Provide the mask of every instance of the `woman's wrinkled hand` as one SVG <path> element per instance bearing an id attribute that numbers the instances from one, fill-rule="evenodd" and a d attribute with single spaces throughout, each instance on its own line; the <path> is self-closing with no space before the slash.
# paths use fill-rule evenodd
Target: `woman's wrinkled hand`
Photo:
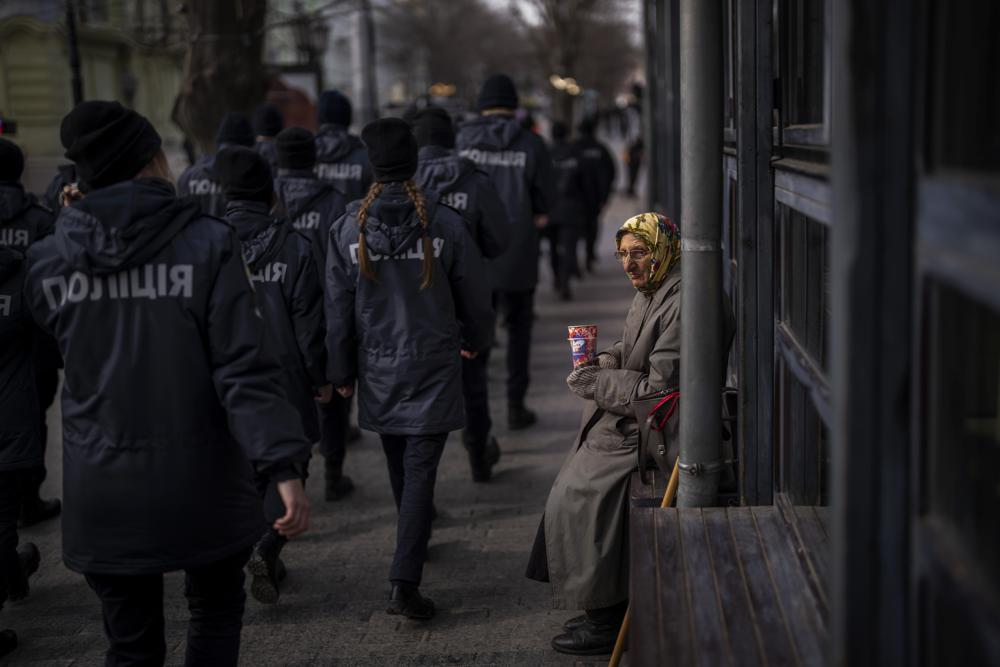
<path id="1" fill-rule="evenodd" d="M 594 365 L 586 365 L 578 368 L 571 372 L 566 381 L 569 388 L 572 392 L 585 399 L 589 400 L 594 398 L 597 379 L 602 369 L 598 366 Z"/>

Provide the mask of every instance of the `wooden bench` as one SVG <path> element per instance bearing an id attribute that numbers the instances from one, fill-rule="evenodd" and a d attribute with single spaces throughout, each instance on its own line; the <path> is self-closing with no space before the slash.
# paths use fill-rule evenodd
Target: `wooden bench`
<path id="1" fill-rule="evenodd" d="M 660 507 L 667 484 L 667 479 L 657 470 L 650 470 L 647 474 L 647 478 L 651 483 L 643 484 L 637 470 L 632 473 L 630 480 L 629 497 L 629 505 L 630 509 L 642 507 Z"/>
<path id="2" fill-rule="evenodd" d="M 631 621 L 629 662 L 633 665 L 822 665 L 826 647 L 827 595 L 823 583 L 827 576 L 829 544 L 825 508 L 782 506 L 687 509 L 634 507 L 630 513 Z"/>

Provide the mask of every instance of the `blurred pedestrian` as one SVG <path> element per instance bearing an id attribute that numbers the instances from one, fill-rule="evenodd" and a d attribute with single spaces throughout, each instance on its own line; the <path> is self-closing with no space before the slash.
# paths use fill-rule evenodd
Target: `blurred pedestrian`
<path id="1" fill-rule="evenodd" d="M 511 429 L 527 428 L 536 422 L 537 416 L 524 405 L 530 381 L 530 360 L 531 334 L 534 315 L 534 295 L 538 280 L 539 230 L 547 224 L 552 188 L 552 164 L 548 149 L 540 137 L 520 126 L 514 116 L 518 103 L 517 90 L 509 77 L 499 74 L 490 77 L 484 82 L 477 101 L 480 116 L 460 125 L 456 139 L 460 155 L 473 161 L 488 174 L 506 206 L 511 236 L 510 247 L 492 263 L 494 300 L 499 312 L 503 313 L 508 331 L 507 377 L 508 425 Z"/>
<path id="2" fill-rule="evenodd" d="M 627 167 L 627 185 L 626 194 L 630 197 L 636 197 L 636 184 L 641 167 L 644 155 L 644 144 L 641 136 L 633 140 L 628 146 L 624 156 Z"/>
<path id="3" fill-rule="evenodd" d="M 270 214 L 276 200 L 271 172 L 262 155 L 247 147 L 227 147 L 218 153 L 214 169 L 227 201 L 226 219 L 236 231 L 273 352 L 282 366 L 281 383 L 285 395 L 297 410 L 307 439 L 316 443 L 320 437 L 316 404 L 330 401 L 332 387 L 325 380 L 325 333 L 320 275 L 312 243 L 282 220 Z M 285 570 L 279 557 L 287 539 L 270 524 L 254 549 L 246 569 L 254 576 L 250 592 L 260 603 L 277 603 L 279 596 L 279 582 Z M 267 523 L 272 524 L 287 512 L 272 481 L 264 491 L 264 513 Z M 307 449 L 298 463 L 304 485 L 309 455 Z"/>
<path id="4" fill-rule="evenodd" d="M 242 112 L 229 112 L 222 119 L 215 137 L 216 152 L 202 156 L 182 173 L 177 182 L 177 193 L 183 197 L 191 197 L 200 204 L 203 213 L 221 218 L 225 215 L 226 201 L 214 172 L 214 165 L 217 152 L 229 146 L 239 146 L 250 147 L 254 146 L 254 133 L 249 121 Z"/>
<path id="5" fill-rule="evenodd" d="M 582 151 L 576 143 L 569 141 L 569 127 L 564 123 L 556 120 L 552 127 L 552 140 L 551 153 L 554 165 L 555 185 L 549 217 L 549 223 L 542 232 L 548 240 L 551 265 L 556 289 L 562 300 L 567 301 L 572 298 L 570 284 L 571 278 L 579 273 L 577 251 L 578 241 L 587 223 L 589 212 L 586 202 L 591 195 L 587 188 Z"/>
<path id="6" fill-rule="evenodd" d="M 390 572 L 391 591 L 387 612 L 425 620 L 435 615 L 435 605 L 419 591 L 431 528 L 435 477 L 448 432 L 464 427 L 460 358 L 471 358 L 489 347 L 492 335 L 490 298 L 481 259 L 459 213 L 440 203 L 437 193 L 420 191 L 412 179 L 418 163 L 418 147 L 409 126 L 402 119 L 390 118 L 369 123 L 361 134 L 371 157 L 376 182 L 362 201 L 350 203 L 346 217 L 332 229 L 326 274 L 327 321 L 339 324 L 328 328 L 329 377 L 343 397 L 351 395 L 357 382 L 360 426 L 380 434 L 398 513 L 396 549 Z"/>
<path id="7" fill-rule="evenodd" d="M 489 260 L 500 256 L 508 247 L 510 240 L 509 222 L 506 209 L 489 177 L 471 161 L 458 155 L 455 149 L 455 131 L 451 116 L 441 108 L 429 107 L 416 113 L 411 122 L 419 148 L 417 169 L 414 179 L 420 190 L 440 193 L 442 203 L 455 209 L 461 214 L 482 258 Z M 491 435 L 492 424 L 489 407 L 488 382 L 489 347 L 473 358 L 463 360 L 462 376 L 466 423 L 462 439 L 468 453 L 473 480 L 477 482 L 490 481 L 493 466 L 499 461 L 500 448 L 496 438 Z M 487 263 L 484 278 L 492 285 L 491 266 Z M 492 331 L 496 324 L 492 320 L 487 325 Z"/>
<path id="8" fill-rule="evenodd" d="M 319 129 L 316 136 L 317 150 L 317 174 L 320 179 L 333 185 L 347 196 L 348 202 L 363 198 L 372 183 L 372 172 L 366 148 L 359 137 L 350 133 L 349 129 L 352 122 L 353 112 L 350 100 L 337 89 L 323 92 L 319 100 L 318 113 Z"/>
<path id="9" fill-rule="evenodd" d="M 260 105 L 255 109 L 253 117 L 253 130 L 256 136 L 254 148 L 264 157 L 270 169 L 272 174 L 277 174 L 278 168 L 275 141 L 275 137 L 284 129 L 284 118 L 279 108 L 275 104 L 265 103 Z"/>
<path id="10" fill-rule="evenodd" d="M 282 369 L 265 344 L 266 330 L 250 286 L 238 239 L 227 223 L 203 214 L 196 202 L 175 195 L 160 137 L 147 119 L 115 102 L 90 101 L 80 104 L 62 120 L 61 137 L 68 158 L 76 163 L 83 198 L 62 210 L 54 234 L 29 247 L 25 295 L 35 320 L 56 338 L 66 365 L 62 397 L 64 514 L 62 524 L 63 561 L 69 569 L 83 574 L 101 602 L 108 645 L 107 664 L 163 664 L 164 658 L 163 573 L 183 569 L 190 616 L 186 644 L 187 664 L 237 665 L 245 597 L 243 568 L 263 529 L 262 504 L 254 483 L 254 473 L 275 483 L 288 511 L 273 526 L 288 538 L 304 531 L 309 511 L 297 465 L 309 449 L 298 415 L 279 390 Z"/>
<path id="11" fill-rule="evenodd" d="M 54 401 L 58 383 L 58 370 L 61 366 L 61 358 L 53 340 L 47 336 L 38 336 L 33 339 L 32 350 L 33 385 L 37 395 L 35 410 L 38 422 L 41 453 L 35 465 L 19 473 L 19 486 L 21 496 L 19 525 L 27 527 L 58 516 L 61 510 L 60 499 L 41 499 L 40 488 L 47 474 L 44 462 L 44 455 L 48 432 L 46 419 L 47 411 Z M 24 159 L 21 149 L 11 141 L 0 137 L 0 246 L 7 246 L 25 252 L 30 245 L 53 232 L 55 215 L 39 203 L 34 195 L 25 191 L 20 181 L 23 173 Z"/>
<path id="12" fill-rule="evenodd" d="M 578 137 L 574 143 L 579 153 L 583 175 L 586 182 L 585 196 L 582 200 L 586 206 L 585 221 L 585 242 L 587 271 L 591 271 L 598 257 L 595 248 L 599 233 L 601 215 L 611 195 L 616 177 L 616 169 L 614 160 L 608 148 L 596 138 L 596 119 L 587 116 L 578 124 Z"/>
<path id="13" fill-rule="evenodd" d="M 275 187 L 285 217 L 298 232 L 310 239 L 315 253 L 321 289 L 325 284 L 322 278 L 331 226 L 343 215 L 347 204 L 345 196 L 331 184 L 319 180 L 315 175 L 316 147 L 314 134 L 302 128 L 287 128 L 278 135 L 276 142 L 279 167 L 275 181 Z M 334 392 L 330 402 L 318 404 L 321 437 L 320 448 L 325 464 L 325 500 L 330 501 L 339 500 L 354 491 L 354 483 L 343 471 L 349 427 L 350 401 Z"/>

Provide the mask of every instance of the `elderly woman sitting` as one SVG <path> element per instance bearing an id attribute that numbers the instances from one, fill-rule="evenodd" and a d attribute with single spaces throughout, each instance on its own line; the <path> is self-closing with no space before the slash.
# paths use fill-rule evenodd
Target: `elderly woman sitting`
<path id="1" fill-rule="evenodd" d="M 622 339 L 599 354 L 593 363 L 576 369 L 566 380 L 571 390 L 588 401 L 579 436 L 552 487 L 530 559 L 527 577 L 552 583 L 555 609 L 584 609 L 586 613 L 566 622 L 565 632 L 552 639 L 553 648 L 564 653 L 586 655 L 610 652 L 627 606 L 629 583 L 627 517 L 629 479 L 637 464 L 638 425 L 630 406 L 631 400 L 679 385 L 680 341 L 680 235 L 676 226 L 663 215 L 645 212 L 626 221 L 616 234 L 617 255 L 637 292 L 628 311 Z"/>

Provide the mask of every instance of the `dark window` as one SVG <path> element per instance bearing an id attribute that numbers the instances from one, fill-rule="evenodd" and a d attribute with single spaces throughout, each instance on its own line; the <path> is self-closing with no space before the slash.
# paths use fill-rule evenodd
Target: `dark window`
<path id="1" fill-rule="evenodd" d="M 826 0 L 776 0 L 777 52 L 775 62 L 781 85 L 781 96 L 780 103 L 783 126 L 824 124 L 826 91 L 825 66 L 827 52 L 824 34 L 825 28 Z"/>
<path id="2" fill-rule="evenodd" d="M 946 3 L 933 3 L 934 40 L 932 53 L 933 83 L 931 93 L 931 107 L 933 111 L 931 161 L 936 166 L 995 172 L 1000 171 L 1000 37 L 1000 2 L 955 1 Z"/>
<path id="3" fill-rule="evenodd" d="M 776 207 L 778 230 L 779 267 L 777 272 L 779 295 L 778 319 L 786 324 L 801 346 L 821 369 L 827 369 L 827 336 L 830 302 L 828 297 L 829 277 L 828 252 L 829 233 L 826 225 L 780 203 Z"/>
<path id="4" fill-rule="evenodd" d="M 829 430 L 816 408 L 810 388 L 798 379 L 787 362 L 783 359 L 779 361 L 778 392 L 778 426 L 780 491 L 787 495 L 793 505 L 824 505 L 828 504 L 829 455 Z"/>

